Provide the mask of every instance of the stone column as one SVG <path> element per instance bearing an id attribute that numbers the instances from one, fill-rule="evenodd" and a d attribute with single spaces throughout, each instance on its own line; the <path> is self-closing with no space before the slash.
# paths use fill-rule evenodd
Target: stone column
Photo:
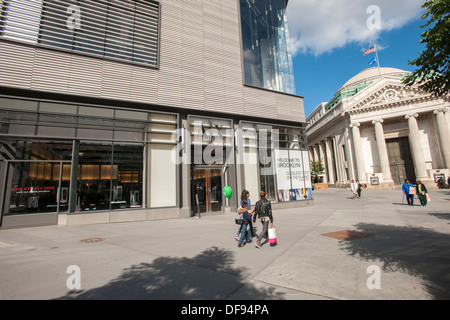
<path id="1" fill-rule="evenodd" d="M 328 138 L 326 139 L 325 140 L 326 160 L 327 165 L 328 181 L 329 183 L 334 184 L 335 182 L 333 159 L 333 151 L 332 140 Z"/>
<path id="2" fill-rule="evenodd" d="M 444 164 L 446 168 L 450 168 L 450 131 L 447 120 L 444 114 L 447 112 L 447 108 L 441 108 L 434 111 L 434 113 L 436 116 L 438 128 L 440 142 L 442 154 L 444 158 Z"/>
<path id="3" fill-rule="evenodd" d="M 309 147 L 309 160 L 310 162 L 314 160 L 314 154 L 313 147 Z"/>
<path id="4" fill-rule="evenodd" d="M 315 145 L 313 147 L 313 153 L 314 157 L 313 161 L 315 161 L 315 162 L 319 160 L 319 154 L 318 147 L 319 146 Z"/>
<path id="5" fill-rule="evenodd" d="M 418 113 L 410 115 L 406 115 L 405 117 L 408 121 L 409 133 L 413 159 L 415 164 L 417 179 L 429 179 L 426 169 L 426 165 L 422 145 L 417 121 Z"/>
<path id="6" fill-rule="evenodd" d="M 359 126 L 360 128 L 360 123 L 354 122 L 349 126 L 352 128 L 352 136 L 355 154 L 356 163 L 357 171 L 357 179 L 362 183 L 367 183 L 366 178 L 364 155 L 362 146 L 361 141 L 360 131 Z"/>
<path id="7" fill-rule="evenodd" d="M 393 181 L 391 176 L 389 160 L 386 145 L 382 123 L 385 121 L 382 119 L 371 121 L 375 126 L 375 131 L 377 143 L 377 147 L 379 156 L 380 164 L 384 182 L 391 182 Z"/>
<path id="8" fill-rule="evenodd" d="M 322 142 L 319 142 L 318 149 L 319 147 L 319 160 L 322 161 L 323 166 L 325 170 L 325 174 L 327 171 L 327 165 L 325 160 L 325 156 L 323 144 Z M 325 183 L 329 182 L 328 181 L 326 173 L 323 177 L 323 182 Z"/>

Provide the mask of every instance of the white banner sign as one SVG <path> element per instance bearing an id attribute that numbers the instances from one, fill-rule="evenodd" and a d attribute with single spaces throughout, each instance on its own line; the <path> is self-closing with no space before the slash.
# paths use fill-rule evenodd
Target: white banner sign
<path id="1" fill-rule="evenodd" d="M 306 188 L 311 188 L 310 169 L 308 151 L 288 150 L 274 150 L 278 189 L 278 190 L 282 190 Z"/>
<path id="2" fill-rule="evenodd" d="M 291 189 L 291 175 L 290 170 L 289 155 L 288 150 L 274 150 L 275 157 L 275 161 L 277 178 L 278 190 L 286 190 Z"/>

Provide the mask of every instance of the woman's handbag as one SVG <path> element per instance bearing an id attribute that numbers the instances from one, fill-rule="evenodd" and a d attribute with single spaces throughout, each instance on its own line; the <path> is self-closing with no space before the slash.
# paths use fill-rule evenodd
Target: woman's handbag
<path id="1" fill-rule="evenodd" d="M 410 195 L 416 195 L 416 189 L 414 187 L 410 187 L 409 192 Z"/>
<path id="2" fill-rule="evenodd" d="M 431 198 L 427 192 L 426 197 L 426 199 L 429 203 L 431 200 Z"/>
<path id="3" fill-rule="evenodd" d="M 272 227 L 268 229 L 268 240 L 271 245 L 276 245 L 277 241 L 276 231 L 275 227 L 272 226 Z"/>

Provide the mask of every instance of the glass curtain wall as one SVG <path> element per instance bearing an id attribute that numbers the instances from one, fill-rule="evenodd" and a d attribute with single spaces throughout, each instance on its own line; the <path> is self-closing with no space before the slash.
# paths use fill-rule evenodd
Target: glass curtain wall
<path id="1" fill-rule="evenodd" d="M 249 85 L 281 92 L 292 94 L 296 94 L 292 57 L 290 50 L 289 32 L 288 27 L 285 0 L 266 0 L 264 1 L 240 0 L 241 25 L 242 35 L 243 60 L 244 68 L 244 83 Z"/>

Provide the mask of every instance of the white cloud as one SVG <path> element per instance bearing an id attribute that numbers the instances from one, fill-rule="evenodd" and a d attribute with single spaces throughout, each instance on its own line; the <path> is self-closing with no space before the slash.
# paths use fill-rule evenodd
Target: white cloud
<path id="1" fill-rule="evenodd" d="M 294 55 L 298 53 L 319 55 L 347 45 L 351 43 L 358 43 L 363 46 L 371 44 L 378 40 L 381 32 L 397 29 L 420 17 L 423 9 L 421 8 L 422 0 L 323 0 L 290 0 L 287 8 L 292 50 Z M 373 17 L 374 11 L 368 12 L 368 8 L 374 5 L 380 8 L 381 29 L 368 28 L 368 19 Z M 371 19 L 369 25 L 374 22 Z"/>

